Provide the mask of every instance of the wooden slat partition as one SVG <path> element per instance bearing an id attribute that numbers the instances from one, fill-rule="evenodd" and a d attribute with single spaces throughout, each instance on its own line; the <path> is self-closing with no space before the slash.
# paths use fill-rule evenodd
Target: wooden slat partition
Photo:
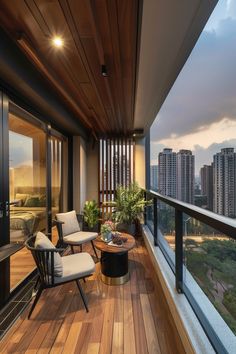
<path id="1" fill-rule="evenodd" d="M 99 172 L 99 202 L 102 209 L 102 217 L 104 218 L 106 213 L 112 213 L 112 208 L 108 206 L 102 207 L 103 202 L 108 202 L 114 200 L 115 191 L 118 185 L 122 185 L 126 187 L 134 180 L 134 165 L 133 167 L 134 160 L 133 156 L 134 148 L 134 143 L 133 139 L 129 138 L 112 138 L 108 139 L 100 139 L 99 164 L 100 165 Z"/>

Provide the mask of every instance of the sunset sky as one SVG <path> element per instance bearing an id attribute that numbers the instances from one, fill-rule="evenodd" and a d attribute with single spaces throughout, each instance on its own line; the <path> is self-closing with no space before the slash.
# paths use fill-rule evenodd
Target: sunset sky
<path id="1" fill-rule="evenodd" d="M 151 164 L 157 164 L 158 153 L 165 147 L 173 148 L 175 152 L 181 149 L 191 149 L 195 155 L 196 163 L 195 175 L 199 175 L 199 170 L 202 165 L 211 163 L 213 154 L 219 151 L 223 147 L 236 147 L 236 0 L 219 0 L 219 1 L 197 43 L 165 101 L 151 128 Z"/>

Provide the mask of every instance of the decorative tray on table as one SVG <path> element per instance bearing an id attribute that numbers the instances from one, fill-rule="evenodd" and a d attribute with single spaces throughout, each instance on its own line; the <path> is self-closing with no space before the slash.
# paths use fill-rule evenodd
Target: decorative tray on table
<path id="1" fill-rule="evenodd" d="M 112 240 L 108 243 L 108 245 L 116 247 L 122 247 L 125 242 L 127 242 L 127 238 L 116 234 L 112 236 Z"/>

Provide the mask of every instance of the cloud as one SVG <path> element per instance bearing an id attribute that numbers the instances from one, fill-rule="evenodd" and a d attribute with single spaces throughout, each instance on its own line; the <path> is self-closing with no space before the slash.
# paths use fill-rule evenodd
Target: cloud
<path id="1" fill-rule="evenodd" d="M 168 139 L 172 136 L 181 137 L 203 131 L 208 128 L 215 122 L 220 122 L 225 117 L 232 121 L 236 120 L 236 76 L 235 72 L 236 54 L 235 37 L 236 39 L 236 20 L 229 17 L 219 22 L 217 31 L 203 32 L 198 42 L 163 105 L 151 129 L 151 140 L 155 141 Z M 229 7 L 236 2 L 229 2 Z"/>
<path id="2" fill-rule="evenodd" d="M 164 145 L 162 146 L 167 146 L 173 148 L 174 150 L 187 149 L 193 150 L 195 145 L 198 144 L 205 148 L 216 142 L 220 142 L 224 140 L 234 139 L 236 131 L 236 120 L 232 120 L 228 118 L 222 118 L 219 122 L 215 122 L 207 126 L 202 126 L 198 127 L 195 132 L 187 134 L 183 136 L 174 136 L 173 134 L 168 138 L 159 140 L 158 143 Z"/>
<path id="3" fill-rule="evenodd" d="M 220 142 L 222 143 L 215 143 L 210 145 L 209 147 L 205 148 L 199 145 L 195 145 L 194 150 L 193 148 L 193 153 L 195 156 L 195 175 L 199 175 L 200 168 L 205 164 L 210 165 L 213 160 L 213 156 L 216 152 L 220 152 L 222 148 L 232 147 L 236 147 L 236 139 L 229 139 L 231 140 L 227 140 Z"/>

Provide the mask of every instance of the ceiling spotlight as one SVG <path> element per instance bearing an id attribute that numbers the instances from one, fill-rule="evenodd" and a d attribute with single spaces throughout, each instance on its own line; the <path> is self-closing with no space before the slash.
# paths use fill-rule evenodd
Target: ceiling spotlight
<path id="1" fill-rule="evenodd" d="M 63 47 L 64 42 L 61 37 L 57 36 L 55 36 L 52 40 L 52 42 L 54 46 L 54 47 L 59 48 Z"/>
<path id="2" fill-rule="evenodd" d="M 101 68 L 101 70 L 102 76 L 107 77 L 108 76 L 107 71 L 106 65 L 102 65 Z"/>

